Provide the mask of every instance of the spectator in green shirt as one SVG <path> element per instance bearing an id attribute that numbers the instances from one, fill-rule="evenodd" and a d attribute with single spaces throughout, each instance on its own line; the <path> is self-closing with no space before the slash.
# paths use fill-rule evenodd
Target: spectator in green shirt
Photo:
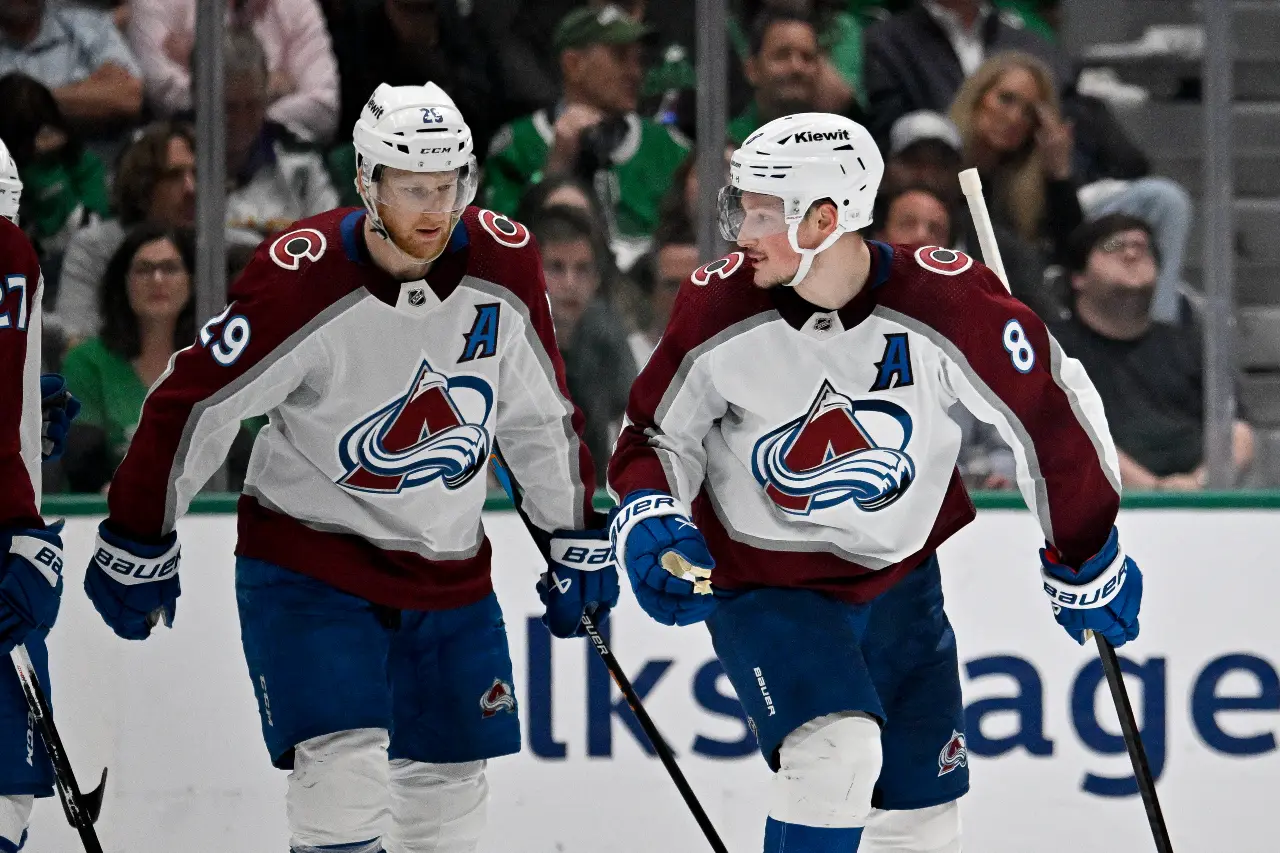
<path id="1" fill-rule="evenodd" d="M 24 227 L 41 249 L 42 263 L 52 254 L 60 255 L 75 231 L 95 216 L 106 216 L 108 209 L 105 171 L 101 161 L 84 147 L 66 119 L 52 92 L 37 80 L 14 71 L 0 78 L 0 138 L 4 139 L 13 157 L 25 186 L 21 215 Z"/>
<path id="2" fill-rule="evenodd" d="M 506 125 L 494 136 L 485 165 L 484 206 L 513 216 L 526 189 L 549 175 L 575 174 L 595 190 L 605 211 L 610 242 L 622 265 L 642 252 L 657 224 L 659 203 L 688 148 L 688 142 L 672 129 L 636 115 L 642 75 L 640 42 L 650 30 L 611 4 L 600 9 L 580 8 L 566 15 L 556 30 L 554 45 L 559 52 L 564 95 L 553 108 L 544 109 Z"/>
<path id="3" fill-rule="evenodd" d="M 76 346 L 67 354 L 61 370 L 83 407 L 69 434 L 63 465 L 72 492 L 98 492 L 108 483 L 127 450 L 140 416 L 145 395 L 166 369 L 172 353 L 194 341 L 195 315 L 191 271 L 194 260 L 194 243 L 189 233 L 147 223 L 131 231 L 108 265 L 102 295 L 103 326 L 100 335 Z"/>

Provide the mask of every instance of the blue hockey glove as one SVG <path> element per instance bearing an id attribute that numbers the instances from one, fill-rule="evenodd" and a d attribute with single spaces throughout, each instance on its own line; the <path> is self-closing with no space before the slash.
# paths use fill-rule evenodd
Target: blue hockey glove
<path id="1" fill-rule="evenodd" d="M 40 381 L 42 402 L 42 458 L 47 461 L 59 459 L 64 451 L 71 421 L 75 418 L 81 407 L 81 402 L 69 393 L 64 378 L 58 374 L 43 374 Z"/>
<path id="2" fill-rule="evenodd" d="M 1138 616 L 1141 600 L 1143 581 L 1139 567 L 1119 548 L 1117 531 L 1114 526 L 1103 548 L 1076 571 L 1060 562 L 1054 549 L 1041 549 L 1042 573 L 1045 591 L 1052 603 L 1056 621 L 1081 645 L 1087 641 L 1087 630 L 1099 633 L 1116 647 L 1136 638 L 1139 632 Z"/>
<path id="3" fill-rule="evenodd" d="M 617 602 L 620 590 L 611 546 L 602 529 L 576 531 L 557 531 L 550 540 L 550 559 L 547 571 L 538 582 L 537 591 L 547 610 L 541 619 L 555 637 L 565 638 L 585 635 L 581 620 L 585 612 L 598 626 L 606 619 L 610 610 Z"/>
<path id="4" fill-rule="evenodd" d="M 112 532 L 104 521 L 100 526 L 94 555 L 86 572 L 84 588 L 99 614 L 117 635 L 125 639 L 142 640 L 148 637 L 153 626 L 161 621 L 171 628 L 176 610 L 176 601 L 180 593 L 178 570 L 180 559 L 180 546 L 175 533 L 170 533 L 160 544 L 148 545 L 131 541 Z"/>
<path id="5" fill-rule="evenodd" d="M 640 490 L 627 495 L 621 506 L 613 511 L 610 526 L 610 536 L 617 561 L 625 566 L 639 604 L 653 618 L 662 624 L 684 626 L 705 620 L 714 611 L 715 603 L 710 587 L 673 574 L 662 565 L 662 557 L 672 552 L 695 568 L 709 570 L 715 566 L 705 540 L 684 509 L 669 495 L 653 490 Z"/>
<path id="6" fill-rule="evenodd" d="M 3 564 L 0 568 L 0 654 L 5 655 L 17 645 L 23 643 L 33 630 L 52 627 L 57 617 L 63 585 L 62 576 L 63 560 L 61 534 L 62 522 L 45 529 L 10 529 L 0 533 L 0 545 L 4 550 Z"/>

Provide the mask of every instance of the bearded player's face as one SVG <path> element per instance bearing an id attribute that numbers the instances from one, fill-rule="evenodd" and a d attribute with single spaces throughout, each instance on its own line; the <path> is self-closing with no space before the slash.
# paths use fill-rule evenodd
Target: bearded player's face
<path id="1" fill-rule="evenodd" d="M 415 173 L 387 167 L 377 185 L 377 209 L 385 227 L 397 246 L 412 257 L 424 259 L 437 257 L 444 248 L 450 236 L 449 227 L 453 218 L 459 190 L 458 172 Z"/>
<path id="2" fill-rule="evenodd" d="M 736 242 L 744 252 L 753 272 L 753 281 L 756 286 L 765 289 L 787 283 L 793 279 L 799 267 L 800 255 L 791 247 L 788 236 L 788 227 L 784 219 L 783 202 L 776 196 L 747 192 L 742 195 L 741 202 L 743 217 Z"/>

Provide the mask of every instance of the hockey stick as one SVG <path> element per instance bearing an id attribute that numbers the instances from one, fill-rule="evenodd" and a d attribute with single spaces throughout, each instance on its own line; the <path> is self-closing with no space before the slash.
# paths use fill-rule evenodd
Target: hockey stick
<path id="1" fill-rule="evenodd" d="M 706 838 L 715 853 L 729 853 L 677 763 L 673 754 L 648 714 L 625 673 L 604 639 L 599 633 L 593 619 L 584 613 L 581 620 L 582 625 L 613 680 L 621 692 Z M 495 443 L 491 460 L 494 471 L 501 485 L 511 498 L 517 513 L 525 525 L 544 560 L 549 561 L 550 556 L 544 533 L 533 525 L 523 505 L 524 494 Z"/>
<path id="2" fill-rule="evenodd" d="M 1174 853 L 1158 799 L 1155 782 L 1152 775 L 1115 650 L 1101 634 L 1093 634 L 1120 723 L 1122 732 L 1158 853 Z M 959 173 L 959 181 L 970 211 L 986 265 L 995 272 L 1008 290 L 1009 285 L 982 192 L 980 177 L 976 169 L 968 169 Z"/>
<path id="3" fill-rule="evenodd" d="M 99 786 L 86 794 L 81 794 L 72 768 L 54 723 L 50 709 L 29 654 L 24 645 L 19 644 L 12 649 L 10 654 L 32 717 L 37 724 L 54 769 L 55 781 L 68 822 L 76 828 L 87 853 L 104 853 L 94 827 L 102 806 L 107 772 L 104 768 Z"/>

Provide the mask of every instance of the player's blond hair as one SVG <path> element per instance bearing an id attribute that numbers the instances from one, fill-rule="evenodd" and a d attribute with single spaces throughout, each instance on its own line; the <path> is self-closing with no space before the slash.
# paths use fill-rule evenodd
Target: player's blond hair
<path id="1" fill-rule="evenodd" d="M 952 104 L 950 115 L 960 132 L 966 165 L 976 165 L 976 137 L 975 116 L 983 99 L 1005 74 L 1014 69 L 1025 70 L 1035 79 L 1041 102 L 1052 110 L 1055 115 L 1060 114 L 1060 103 L 1052 70 L 1040 59 L 1025 52 L 1009 51 L 997 54 L 986 61 L 963 83 Z M 1002 161 L 989 178 L 995 192 L 994 207 L 1012 219 L 1012 224 L 1021 236 L 1030 241 L 1038 240 L 1045 207 L 1045 180 L 1040 156 L 1033 130 L 1022 148 Z"/>

